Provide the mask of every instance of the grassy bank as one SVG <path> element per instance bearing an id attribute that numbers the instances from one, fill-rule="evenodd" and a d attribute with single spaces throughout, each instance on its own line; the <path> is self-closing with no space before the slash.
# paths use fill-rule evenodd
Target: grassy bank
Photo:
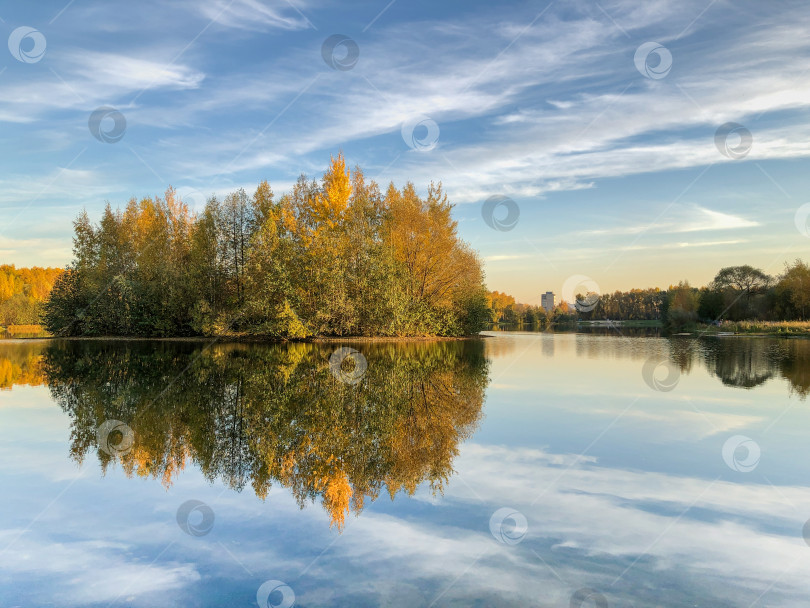
<path id="1" fill-rule="evenodd" d="M 745 335 L 803 336 L 810 337 L 810 321 L 745 321 L 733 322 L 727 321 L 718 326 L 701 325 L 695 330 L 706 335 L 716 335 L 726 333 Z"/>
<path id="2" fill-rule="evenodd" d="M 157 337 L 104 335 L 94 336 L 75 336 L 59 337 L 60 340 L 75 341 L 110 341 L 133 342 L 144 341 L 222 343 L 244 342 L 249 343 L 284 343 L 291 342 L 314 343 L 387 343 L 438 342 L 473 340 L 483 339 L 489 337 L 478 334 L 459 336 L 346 336 L 339 337 L 331 336 L 315 336 L 298 339 L 279 338 L 275 336 L 251 334 L 229 333 L 215 336 L 181 336 Z M 23 332 L 12 335 L 16 338 L 52 338 L 52 336 L 43 330 L 39 333 L 33 332 Z M 0 335 L 5 328 L 0 327 Z"/>

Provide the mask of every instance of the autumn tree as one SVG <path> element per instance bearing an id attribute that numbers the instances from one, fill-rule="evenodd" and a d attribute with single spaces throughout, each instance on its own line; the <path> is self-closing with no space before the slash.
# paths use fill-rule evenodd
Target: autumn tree
<path id="1" fill-rule="evenodd" d="M 31 325 L 38 324 L 43 305 L 49 295 L 54 283 L 62 273 L 62 269 L 37 267 L 25 268 L 17 268 L 13 265 L 0 265 L 0 325 Z"/>
<path id="2" fill-rule="evenodd" d="M 792 264 L 785 264 L 785 271 L 779 278 L 776 289 L 778 295 L 788 302 L 793 309 L 793 314 L 802 320 L 806 320 L 806 315 L 810 307 L 810 266 L 798 259 Z"/>
<path id="3" fill-rule="evenodd" d="M 697 321 L 698 316 L 699 296 L 698 290 L 690 286 L 688 281 L 680 281 L 677 286 L 670 286 L 667 292 L 667 314 L 666 321 L 669 326 L 674 329 L 682 329 Z"/>
<path id="4" fill-rule="evenodd" d="M 285 338 L 302 338 L 313 335 L 458 335 L 479 332 L 489 320 L 482 268 L 476 253 L 458 237 L 449 202 L 440 185 L 430 185 L 423 199 L 411 183 L 399 191 L 392 184 L 384 197 L 375 183 L 366 181 L 361 169 L 349 170 L 341 153 L 331 163 L 319 182 L 301 176 L 291 192 L 276 199 L 268 182 L 261 182 L 251 198 L 241 189 L 220 200 L 213 196 L 199 214 L 192 215 L 170 187 L 162 198 L 131 200 L 123 212 L 106 208 L 98 225 L 93 225 L 85 212 L 75 221 L 74 260 L 49 300 L 46 322 L 50 330 L 61 335 L 169 335 L 249 333 Z"/>

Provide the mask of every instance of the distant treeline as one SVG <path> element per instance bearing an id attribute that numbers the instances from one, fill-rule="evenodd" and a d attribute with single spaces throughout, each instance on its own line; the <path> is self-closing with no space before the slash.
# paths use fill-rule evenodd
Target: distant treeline
<path id="1" fill-rule="evenodd" d="M 709 285 L 698 289 L 690 286 L 688 282 L 682 282 L 669 288 L 664 317 L 669 324 L 676 327 L 686 326 L 697 321 L 710 322 L 721 320 L 739 321 L 746 320 L 780 321 L 805 320 L 810 313 L 810 266 L 798 258 L 794 263 L 786 263 L 783 273 L 775 277 L 749 265 L 727 267 L 720 270 Z"/>
<path id="2" fill-rule="evenodd" d="M 783 272 L 775 277 L 749 265 L 723 267 L 706 287 L 695 288 L 685 281 L 664 291 L 658 288 L 638 289 L 602 294 L 576 294 L 576 300 L 589 306 L 577 306 L 577 302 L 559 304 L 550 314 L 541 307 L 516 303 L 514 297 L 496 291 L 488 293 L 492 321 L 544 327 L 559 322 L 567 322 L 571 316 L 583 320 L 609 319 L 614 320 L 658 320 L 672 328 L 683 328 L 698 322 L 713 323 L 725 320 L 734 321 L 750 320 L 779 321 L 806 320 L 810 313 L 810 266 L 800 260 L 786 264 Z"/>
<path id="3" fill-rule="evenodd" d="M 457 236 L 450 205 L 440 185 L 431 184 L 424 199 L 409 182 L 401 191 L 390 185 L 384 194 L 358 170 L 348 171 L 342 154 L 332 161 L 320 183 L 302 176 L 290 193 L 276 199 L 268 183 L 263 181 L 251 198 L 241 189 L 221 199 L 212 197 L 198 214 L 192 213 L 170 188 L 163 198 L 131 200 L 123 211 L 107 207 L 97 226 L 83 212 L 74 223 L 74 259 L 55 285 L 42 317 L 48 330 L 59 335 L 119 335 L 166 336 L 247 333 L 295 339 L 318 335 L 378 335 L 382 336 L 461 335 L 480 331 L 489 319 L 481 264 L 476 253 Z"/>
<path id="4" fill-rule="evenodd" d="M 496 291 L 492 291 L 487 293 L 487 302 L 490 315 L 489 319 L 491 323 L 501 323 L 509 325 L 530 326 L 545 328 L 551 325 L 561 325 L 575 323 L 577 319 L 576 312 L 565 302 L 561 302 L 551 311 L 546 311 L 542 306 L 534 306 L 522 303 L 517 303 L 514 297 L 508 294 Z"/>
<path id="5" fill-rule="evenodd" d="M 542 328 L 552 325 L 569 324 L 579 319 L 650 320 L 659 320 L 665 306 L 666 292 L 656 288 L 649 289 L 633 289 L 627 292 L 618 291 L 601 295 L 595 294 L 578 294 L 578 299 L 589 304 L 599 299 L 592 311 L 578 310 L 575 302 L 570 304 L 564 301 L 558 303 L 552 311 L 547 311 L 541 306 L 533 306 L 516 302 L 514 297 L 497 291 L 489 292 L 488 297 L 492 322 L 523 325 L 536 325 Z"/>
<path id="6" fill-rule="evenodd" d="M 56 279 L 63 271 L 58 268 L 45 268 L 37 267 L 17 269 L 14 265 L 0 265 L 0 326 L 38 324 L 42 307 L 49 294 Z"/>

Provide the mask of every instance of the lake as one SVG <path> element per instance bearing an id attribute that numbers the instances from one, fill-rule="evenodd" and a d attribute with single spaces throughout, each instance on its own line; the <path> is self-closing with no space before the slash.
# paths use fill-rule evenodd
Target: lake
<path id="1" fill-rule="evenodd" d="M 807 606 L 810 601 L 806 572 L 810 557 L 810 442 L 807 437 L 810 382 L 810 341 L 751 338 L 694 338 L 588 333 L 488 332 L 483 340 L 411 343 L 227 344 L 192 341 L 2 340 L 0 346 L 0 606 L 417 606 L 702 607 Z"/>

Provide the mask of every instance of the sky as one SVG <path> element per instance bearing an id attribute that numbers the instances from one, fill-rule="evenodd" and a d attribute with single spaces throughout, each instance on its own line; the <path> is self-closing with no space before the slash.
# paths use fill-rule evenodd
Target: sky
<path id="1" fill-rule="evenodd" d="M 787 262 L 808 255 L 810 123 L 810 9 L 805 2 L 647 1 L 436 2 L 389 0 L 330 3 L 307 0 L 179 0 L 172 2 L 60 1 L 0 5 L 0 29 L 9 49 L 0 48 L 0 264 L 64 266 L 71 260 L 72 220 L 84 209 L 97 219 L 106 202 L 123 207 L 129 199 L 160 195 L 171 185 L 196 210 L 210 197 L 244 187 L 250 194 L 266 178 L 278 195 L 288 190 L 301 172 L 317 179 L 338 151 L 383 186 L 411 181 L 424 193 L 430 181 L 441 181 L 453 203 L 460 236 L 481 253 L 490 289 L 509 292 L 520 301 L 537 304 L 545 290 L 569 299 L 584 286 L 600 293 L 636 287 L 666 287 L 681 280 L 705 285 L 723 265 L 750 264 L 777 275 Z"/>

